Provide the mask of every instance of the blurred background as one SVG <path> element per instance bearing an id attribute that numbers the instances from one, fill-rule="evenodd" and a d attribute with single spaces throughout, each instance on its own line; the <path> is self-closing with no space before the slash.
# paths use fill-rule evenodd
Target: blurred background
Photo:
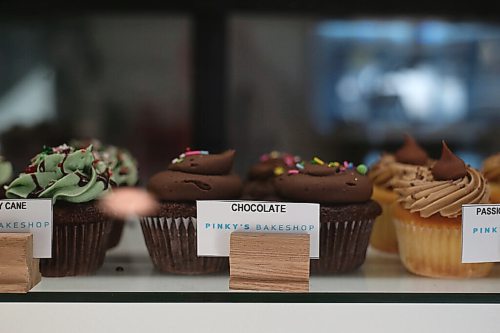
<path id="1" fill-rule="evenodd" d="M 500 124 L 500 23 L 477 16 L 460 18 L 444 13 L 437 15 L 322 15 L 320 6 L 313 11 L 281 13 L 278 7 L 271 12 L 183 11 L 172 13 L 166 10 L 142 12 L 98 11 L 39 17 L 14 15 L 0 21 L 0 152 L 20 172 L 43 145 L 57 145 L 75 138 L 94 138 L 129 149 L 138 160 L 142 180 L 164 168 L 170 160 L 189 146 L 217 151 L 230 147 L 238 150 L 236 169 L 241 175 L 264 153 L 276 149 L 298 154 L 304 158 L 319 156 L 326 160 L 347 160 L 372 163 L 382 151 L 393 151 L 402 144 L 402 133 L 411 133 L 435 158 L 439 156 L 441 139 L 445 139 L 467 162 L 478 168 L 486 155 L 500 151 L 500 141 L 497 129 Z"/>

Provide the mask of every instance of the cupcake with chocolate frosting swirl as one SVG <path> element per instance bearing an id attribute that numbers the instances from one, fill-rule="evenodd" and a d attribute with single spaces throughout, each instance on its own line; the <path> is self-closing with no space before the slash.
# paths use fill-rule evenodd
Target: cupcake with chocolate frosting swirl
<path id="1" fill-rule="evenodd" d="M 490 185 L 491 191 L 491 195 L 490 199 L 492 203 L 500 203 L 500 152 L 491 156 L 484 160 L 482 170 L 484 176 L 488 181 Z"/>
<path id="2" fill-rule="evenodd" d="M 374 220 L 381 212 L 380 206 L 374 201 L 370 199 L 372 194 L 372 182 L 365 174 L 367 170 L 366 166 L 360 165 L 355 168 L 353 164 L 346 162 L 342 164 L 337 162 L 326 163 L 316 157 L 310 162 L 304 162 L 297 164 L 297 168 L 288 171 L 275 179 L 277 193 L 282 199 L 303 202 L 320 203 L 320 260 L 311 260 L 311 271 L 317 273 L 342 273 L 354 270 L 363 264 Z"/>
<path id="3" fill-rule="evenodd" d="M 411 176 L 419 172 L 418 170 L 430 166 L 432 162 L 423 148 L 409 135 L 405 135 L 404 145 L 393 154 L 386 153 L 382 154 L 380 160 L 371 167 L 368 175 L 374 184 L 374 192 L 372 198 L 380 204 L 382 208 L 382 215 L 376 219 L 371 238 L 370 243 L 373 247 L 384 252 L 397 253 L 398 249 L 396 234 L 394 229 L 391 208 L 393 204 L 397 199 L 398 195 L 393 189 L 394 183 L 401 179 L 411 179 Z"/>
<path id="4" fill-rule="evenodd" d="M 147 184 L 147 188 L 160 202 L 160 210 L 157 216 L 141 217 L 141 225 L 149 252 L 156 268 L 163 272 L 179 274 L 201 274 L 228 271 L 228 259 L 216 257 L 198 257 L 196 242 L 196 200 L 220 200 L 239 199 L 242 191 L 242 181 L 237 175 L 231 173 L 235 151 L 229 150 L 220 154 L 210 154 L 206 151 L 193 151 L 189 150 L 173 160 L 166 170 L 153 175 Z"/>
<path id="5" fill-rule="evenodd" d="M 489 203 L 490 190 L 487 182 L 480 172 L 466 165 L 462 160 L 452 153 L 443 140 L 443 147 L 441 157 L 432 167 L 419 169 L 414 176 L 394 182 L 395 191 L 399 194 L 400 198 L 394 209 L 395 224 L 402 262 L 409 271 L 419 275 L 442 278 L 457 277 L 463 278 L 486 276 L 490 271 L 493 264 L 461 264 L 461 232 L 462 204 L 482 204 Z"/>

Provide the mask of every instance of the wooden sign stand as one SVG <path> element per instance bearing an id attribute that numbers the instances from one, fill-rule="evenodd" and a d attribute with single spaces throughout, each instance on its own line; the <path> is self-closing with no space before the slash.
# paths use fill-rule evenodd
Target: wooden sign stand
<path id="1" fill-rule="evenodd" d="M 309 292 L 310 242 L 309 234 L 260 233 L 232 233 L 230 240 L 230 277 L 229 288 L 240 290 L 285 291 L 300 292 Z"/>
<path id="2" fill-rule="evenodd" d="M 30 233 L 0 233 L 0 293 L 26 293 L 38 283 L 41 279 L 39 268 L 39 259 L 33 259 L 33 235 Z"/>

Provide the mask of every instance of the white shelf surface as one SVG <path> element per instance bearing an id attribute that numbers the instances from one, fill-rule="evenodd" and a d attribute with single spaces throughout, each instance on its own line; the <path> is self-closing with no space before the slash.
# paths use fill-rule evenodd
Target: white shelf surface
<path id="1" fill-rule="evenodd" d="M 202 292 L 217 293 L 235 292 L 228 289 L 229 279 L 227 275 L 182 276 L 163 274 L 155 271 L 146 249 L 139 223 L 128 223 L 125 227 L 122 241 L 118 247 L 108 252 L 104 266 L 93 276 L 54 278 L 43 278 L 40 284 L 35 287 L 31 292 L 189 292 L 198 293 Z M 312 276 L 310 282 L 310 292 L 315 293 L 500 293 L 500 267 L 496 265 L 491 275 L 485 278 L 461 280 L 448 280 L 434 279 L 421 277 L 408 273 L 400 263 L 398 256 L 385 254 L 369 249 L 367 259 L 363 266 L 355 272 L 343 275 L 323 276 Z"/>

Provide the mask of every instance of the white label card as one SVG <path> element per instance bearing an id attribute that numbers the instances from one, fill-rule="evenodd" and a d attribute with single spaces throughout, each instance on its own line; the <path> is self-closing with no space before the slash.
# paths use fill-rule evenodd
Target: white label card
<path id="1" fill-rule="evenodd" d="M 33 235 L 33 258 L 50 258 L 52 246 L 52 199 L 22 199 L 8 200 L 0 200 L 0 233 L 27 233 L 31 232 Z"/>
<path id="2" fill-rule="evenodd" d="M 310 234 L 310 258 L 319 258 L 319 227 L 320 211 L 319 204 L 247 201 L 197 201 L 197 250 L 198 256 L 229 256 L 230 233 L 235 232 L 287 233 Z"/>
<path id="3" fill-rule="evenodd" d="M 479 204 L 475 205 L 462 205 L 462 263 L 496 262 L 500 261 L 500 204 Z"/>

